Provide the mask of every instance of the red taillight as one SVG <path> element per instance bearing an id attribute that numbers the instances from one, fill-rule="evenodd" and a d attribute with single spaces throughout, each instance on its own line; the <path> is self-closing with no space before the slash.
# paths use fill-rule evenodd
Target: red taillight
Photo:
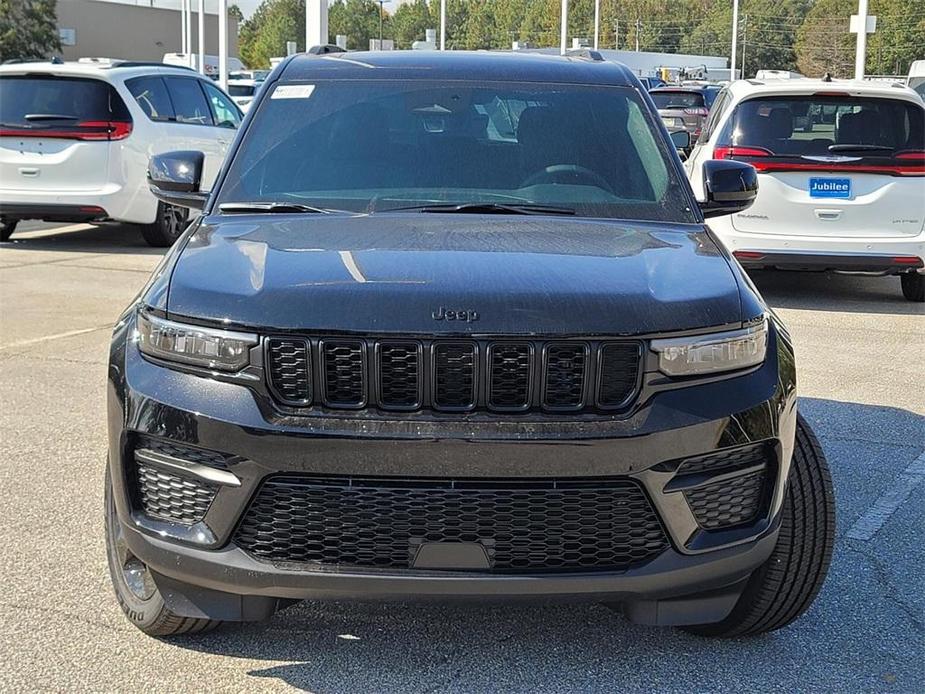
<path id="1" fill-rule="evenodd" d="M 0 136 L 27 138 L 66 139 L 71 139 L 83 141 L 101 141 L 120 140 L 128 137 L 132 130 L 133 125 L 131 121 L 81 121 L 74 126 L 66 129 L 0 129 Z"/>
<path id="2" fill-rule="evenodd" d="M 750 251 L 744 251 L 738 250 L 733 252 L 733 256 L 738 259 L 743 260 L 758 260 L 764 257 L 765 253 Z"/>
<path id="3" fill-rule="evenodd" d="M 774 154 L 768 149 L 757 147 L 729 146 L 718 146 L 714 148 L 713 159 L 728 159 L 736 156 L 751 157 L 768 157 Z"/>
<path id="4" fill-rule="evenodd" d="M 910 265 L 919 266 L 922 264 L 922 260 L 918 257 L 914 256 L 898 256 L 893 258 L 894 264 Z"/>
<path id="5" fill-rule="evenodd" d="M 709 112 L 707 108 L 703 107 L 692 107 L 683 109 L 685 114 L 692 115 L 706 116 Z"/>
<path id="6" fill-rule="evenodd" d="M 906 150 L 895 153 L 894 158 L 901 160 L 910 160 L 925 161 L 925 150 Z"/>
<path id="7" fill-rule="evenodd" d="M 74 139 L 95 141 L 100 140 L 120 140 L 126 138 L 132 131 L 132 122 L 128 121 L 83 121 L 77 124 L 74 136 Z"/>
<path id="8" fill-rule="evenodd" d="M 775 172 L 798 171 L 865 174 L 879 174 L 895 176 L 925 176 L 925 160 L 918 164 L 884 165 L 849 164 L 798 162 L 776 162 L 772 161 L 760 162 L 750 162 L 758 172 Z"/>

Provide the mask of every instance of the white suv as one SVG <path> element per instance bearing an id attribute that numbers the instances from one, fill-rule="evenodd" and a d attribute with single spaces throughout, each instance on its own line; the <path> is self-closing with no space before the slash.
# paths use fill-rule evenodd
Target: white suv
<path id="1" fill-rule="evenodd" d="M 759 193 L 755 204 L 744 212 L 710 220 L 709 224 L 743 266 L 899 275 L 904 296 L 911 301 L 925 301 L 925 104 L 906 86 L 866 82 L 793 79 L 789 80 L 745 80 L 732 83 L 718 95 L 705 127 L 685 166 L 697 196 L 703 195 L 702 163 L 709 159 L 735 159 L 750 163 L 759 171 Z"/>
<path id="2" fill-rule="evenodd" d="M 74 222 L 116 221 L 137 224 L 147 242 L 155 246 L 171 245 L 185 226 L 187 210 L 158 202 L 147 188 L 146 173 L 150 156 L 173 150 L 193 150 L 205 152 L 203 190 L 211 186 L 242 117 L 241 111 L 218 86 L 191 70 L 158 64 L 93 60 L 73 63 L 29 63 L 0 65 L 0 240 L 7 241 L 21 219 Z"/>

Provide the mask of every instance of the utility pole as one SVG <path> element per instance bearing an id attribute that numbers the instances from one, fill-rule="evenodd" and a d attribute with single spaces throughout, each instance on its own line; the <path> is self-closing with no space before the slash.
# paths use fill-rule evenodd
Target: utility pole
<path id="1" fill-rule="evenodd" d="M 600 13 L 600 0 L 595 0 L 594 13 L 594 49 L 598 51 L 599 45 L 599 35 Z"/>
<path id="2" fill-rule="evenodd" d="M 747 28 L 748 14 L 745 14 L 743 18 L 742 47 L 741 73 L 740 74 L 743 79 L 746 77 L 745 67 L 746 51 Z"/>
<path id="3" fill-rule="evenodd" d="M 616 19 L 614 24 L 615 44 L 615 50 L 619 50 L 619 21 L 620 20 Z"/>
<path id="4" fill-rule="evenodd" d="M 639 36 L 641 22 L 638 16 L 635 23 L 635 50 L 637 53 L 640 49 Z"/>
<path id="5" fill-rule="evenodd" d="M 379 0 L 380 7 L 379 20 L 379 50 L 382 50 L 383 28 L 383 9 L 385 0 Z"/>
<path id="6" fill-rule="evenodd" d="M 735 80 L 736 59 L 738 31 L 738 20 L 739 0 L 733 0 L 733 8 L 732 31 L 730 65 L 730 79 L 731 81 Z"/>

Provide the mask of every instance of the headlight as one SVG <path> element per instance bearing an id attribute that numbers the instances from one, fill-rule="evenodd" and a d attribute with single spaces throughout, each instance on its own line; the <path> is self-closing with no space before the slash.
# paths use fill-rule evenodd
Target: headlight
<path id="1" fill-rule="evenodd" d="M 241 369 L 249 363 L 249 350 L 258 343 L 258 335 L 206 328 L 169 321 L 140 311 L 137 317 L 137 339 L 140 352 L 155 358 L 198 366 L 209 369 L 232 372 Z"/>
<path id="2" fill-rule="evenodd" d="M 671 376 L 683 376 L 735 370 L 761 364 L 765 359 L 768 335 L 767 319 L 758 325 L 741 330 L 688 337 L 653 340 L 650 348 L 659 355 L 659 367 L 662 372 Z"/>

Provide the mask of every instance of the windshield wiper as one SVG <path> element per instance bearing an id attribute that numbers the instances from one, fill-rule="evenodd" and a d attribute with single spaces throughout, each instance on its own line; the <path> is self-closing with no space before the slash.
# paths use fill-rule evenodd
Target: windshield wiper
<path id="1" fill-rule="evenodd" d="M 311 206 L 298 203 L 280 202 L 230 202 L 219 204 L 219 212 L 232 214 L 237 213 L 255 213 L 259 214 L 266 213 L 308 213 L 329 214 L 333 212 L 340 212 L 340 210 L 336 210 Z"/>
<path id="2" fill-rule="evenodd" d="M 829 152 L 847 152 L 886 151 L 890 152 L 895 151 L 893 147 L 877 145 L 863 144 L 834 144 L 827 147 Z"/>
<path id="3" fill-rule="evenodd" d="M 570 208 L 539 204 L 519 204 L 482 202 L 480 203 L 446 204 L 434 205 L 422 205 L 387 209 L 382 212 L 405 211 L 419 211 L 423 213 L 455 213 L 488 214 L 533 215 L 576 215 L 575 209 Z"/>
<path id="4" fill-rule="evenodd" d="M 32 122 L 33 121 L 60 120 L 67 120 L 72 121 L 81 120 L 78 116 L 62 114 L 38 113 L 33 114 L 27 114 L 23 116 L 24 120 Z"/>

